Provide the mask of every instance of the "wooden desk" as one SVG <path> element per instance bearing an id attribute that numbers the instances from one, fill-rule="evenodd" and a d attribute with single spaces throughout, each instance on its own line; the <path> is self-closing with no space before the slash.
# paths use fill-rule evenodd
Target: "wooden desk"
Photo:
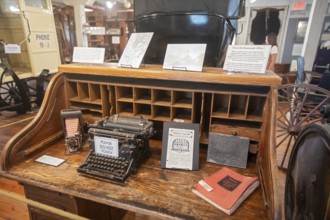
<path id="1" fill-rule="evenodd" d="M 277 87 L 281 82 L 280 78 L 274 74 L 261 75 L 257 74 L 225 74 L 220 69 L 210 68 L 205 68 L 203 73 L 187 72 L 177 72 L 162 70 L 160 66 L 147 66 L 137 70 L 117 68 L 111 65 L 66 65 L 59 68 L 61 72 L 54 76 L 48 88 L 44 101 L 38 114 L 31 123 L 8 142 L 2 154 L 2 176 L 22 182 L 27 192 L 27 197 L 38 192 L 34 199 L 43 199 L 45 194 L 51 195 L 63 203 L 52 204 L 83 216 L 91 217 L 103 210 L 105 214 L 99 217 L 111 216 L 115 218 L 120 217 L 121 209 L 164 218 L 205 219 L 276 219 L 280 214 L 280 203 L 277 190 L 277 168 L 275 154 L 275 115 L 277 107 Z M 238 120 L 247 122 L 260 123 L 259 134 L 255 138 L 258 144 L 259 152 L 255 158 L 251 157 L 247 169 L 235 169 L 240 173 L 253 176 L 259 175 L 262 185 L 232 216 L 228 216 L 195 195 L 191 191 L 191 187 L 202 178 L 218 170 L 222 166 L 205 162 L 206 154 L 206 146 L 200 148 L 200 171 L 180 171 L 160 169 L 161 144 L 157 141 L 151 141 L 151 157 L 138 169 L 138 173 L 129 177 L 124 187 L 82 176 L 77 173 L 77 167 L 84 161 L 88 148 L 82 154 L 65 156 L 60 117 L 60 109 L 79 106 L 85 110 L 84 119 L 91 120 L 114 113 L 127 114 L 118 107 L 122 100 L 117 96 L 122 87 L 137 88 L 137 94 L 141 89 L 162 90 L 170 90 L 172 94 L 183 92 L 189 94 L 197 92 L 196 101 L 200 97 L 213 100 L 218 96 L 224 99 L 231 97 L 246 100 L 261 96 L 264 104 L 260 116 L 249 115 L 249 110 L 258 110 L 247 104 L 241 115 L 231 114 L 230 108 L 225 116 L 218 115 L 216 111 L 209 112 L 202 109 L 213 109 L 214 101 L 207 107 L 204 101 L 194 102 L 186 108 L 191 109 L 188 121 L 200 123 L 202 129 L 206 134 L 217 127 L 212 118 L 234 121 Z M 34 162 L 34 158 L 46 154 L 66 159 L 65 163 L 56 168 Z M 173 119 L 171 113 L 169 117 L 161 118 L 154 114 L 149 115 L 150 119 L 160 122 Z M 96 213 L 87 213 L 86 206 L 95 208 Z M 172 110 L 177 106 L 172 102 L 164 106 Z M 93 103 L 95 90 L 99 99 L 97 104 Z M 159 108 L 151 99 L 150 104 L 151 108 Z M 77 97 L 73 96 L 72 87 L 78 91 Z M 141 103 L 133 101 L 125 101 L 134 105 Z M 191 112 L 196 112 L 199 106 L 200 110 L 196 115 Z M 86 89 L 89 96 L 86 102 Z M 69 206 L 65 207 L 64 200 Z M 135 110 L 129 114 L 136 114 Z M 250 90 L 255 88 L 258 92 Z M 109 212 L 108 207 L 113 207 Z"/>

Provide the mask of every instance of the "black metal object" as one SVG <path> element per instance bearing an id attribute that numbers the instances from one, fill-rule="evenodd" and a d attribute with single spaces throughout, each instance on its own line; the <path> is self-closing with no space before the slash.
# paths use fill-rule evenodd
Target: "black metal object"
<path id="1" fill-rule="evenodd" d="M 312 124 L 316 124 L 322 122 L 322 117 L 320 111 L 320 107 L 330 103 L 330 92 L 322 88 L 316 86 L 304 84 L 286 84 L 279 87 L 278 92 L 278 105 L 276 137 L 276 148 L 281 148 L 285 147 L 285 152 L 279 167 L 286 168 L 287 166 L 288 159 L 299 134 L 303 130 L 308 126 Z"/>
<path id="2" fill-rule="evenodd" d="M 299 134 L 291 155 L 287 172 L 285 192 L 285 213 L 286 219 L 330 219 L 329 201 L 330 189 L 330 124 L 325 124 L 319 125 L 313 124 L 306 128 Z M 324 117 L 329 117 L 330 113 L 330 109 L 323 105 L 320 111 Z"/>
<path id="3" fill-rule="evenodd" d="M 31 109 L 31 106 L 29 102 L 29 99 L 24 86 L 21 81 L 13 70 L 4 68 L 6 69 L 1 73 L 0 84 L 0 110 L 5 110 L 16 111 L 21 114 L 22 114 Z M 4 82 L 4 76 L 8 79 Z"/>
<path id="4" fill-rule="evenodd" d="M 34 77 L 25 79 L 20 79 L 17 75 L 12 69 L 4 67 L 4 70 L 1 75 L 0 82 L 0 110 L 17 111 L 17 113 L 22 114 L 26 113 L 26 111 L 30 111 L 32 107 L 30 103 L 35 102 L 39 108 L 40 107 L 44 96 L 46 86 L 44 82 L 47 82 L 49 78 L 49 70 L 44 69 L 38 77 Z M 29 81 L 34 80 L 36 81 L 35 86 L 31 86 Z"/>
<path id="5" fill-rule="evenodd" d="M 207 44 L 206 52 L 204 60 L 204 66 L 211 66 L 215 67 L 223 65 L 226 48 L 231 42 L 236 30 L 236 20 L 244 15 L 243 10 L 245 6 L 245 1 L 239 0 L 213 1 L 215 0 L 182 0 L 178 1 L 164 0 L 147 1 L 145 0 L 135 0 L 135 20 L 136 32 L 153 32 L 154 34 L 144 58 L 144 63 L 158 64 L 162 64 L 164 60 L 167 44 L 199 43 L 203 43 Z"/>
<path id="6" fill-rule="evenodd" d="M 84 162 L 77 170 L 80 173 L 87 176 L 112 182 L 118 184 L 123 184 L 127 177 L 132 173 L 136 173 L 138 168 L 149 156 L 149 139 L 154 133 L 153 122 L 143 119 L 113 115 L 113 116 L 102 119 L 89 126 L 89 132 L 90 136 L 89 141 L 91 149 Z"/>

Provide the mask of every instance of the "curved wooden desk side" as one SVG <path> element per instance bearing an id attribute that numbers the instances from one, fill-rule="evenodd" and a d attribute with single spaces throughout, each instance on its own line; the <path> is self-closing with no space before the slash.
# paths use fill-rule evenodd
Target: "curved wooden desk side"
<path id="1" fill-rule="evenodd" d="M 38 113 L 32 121 L 23 129 L 7 142 L 3 150 L 1 157 L 1 166 L 2 170 L 8 170 L 17 162 L 28 159 L 33 153 L 47 146 L 52 142 L 62 136 L 62 125 L 60 119 L 60 110 L 66 108 L 66 103 L 64 93 L 64 78 L 63 74 L 57 73 L 52 79 L 45 94 L 45 97 L 41 107 Z"/>
<path id="2" fill-rule="evenodd" d="M 149 65 L 136 69 L 129 69 L 119 68 L 112 64 L 97 65 L 81 64 L 60 65 L 59 72 L 52 79 L 49 85 L 42 105 L 37 115 L 33 121 L 6 144 L 1 156 L 1 166 L 2 170 L 8 170 L 18 162 L 29 158 L 32 153 L 36 152 L 42 148 L 49 146 L 52 142 L 62 136 L 62 126 L 60 118 L 60 111 L 65 108 L 68 108 L 68 100 L 66 100 L 65 93 L 66 88 L 65 83 L 66 74 L 75 75 L 76 79 L 84 76 L 92 80 L 96 75 L 99 80 L 108 76 L 114 77 L 136 79 L 151 79 L 177 81 L 184 83 L 188 83 L 192 82 L 197 83 L 232 84 L 250 86 L 264 86 L 269 87 L 269 92 L 266 104 L 264 110 L 262 130 L 262 134 L 257 161 L 260 179 L 261 179 L 265 205 L 268 213 L 269 219 L 279 219 L 281 206 L 278 192 L 277 175 L 277 168 L 275 148 L 275 137 L 277 102 L 277 88 L 281 83 L 281 78 L 274 73 L 260 74 L 228 74 L 217 68 L 205 68 L 203 72 L 187 72 L 166 70 L 162 70 L 160 66 L 153 65 Z"/>

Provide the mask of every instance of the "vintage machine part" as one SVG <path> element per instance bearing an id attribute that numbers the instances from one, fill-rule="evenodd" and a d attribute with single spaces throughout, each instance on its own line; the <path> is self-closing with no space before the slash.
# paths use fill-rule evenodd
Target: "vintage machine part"
<path id="1" fill-rule="evenodd" d="M 65 153 L 68 154 L 80 153 L 82 151 L 83 147 L 83 127 L 82 112 L 79 110 L 69 109 L 65 109 L 61 111 L 61 116 L 63 128 L 65 139 L 65 144 L 66 148 Z"/>
<path id="2" fill-rule="evenodd" d="M 25 90 L 24 86 L 14 71 L 10 69 L 5 68 L 1 75 L 0 82 L 0 110 L 13 110 L 23 114 L 24 113 L 29 110 L 30 110 L 30 105 L 28 96 Z"/>
<path id="3" fill-rule="evenodd" d="M 320 108 L 322 105 L 330 103 L 330 92 L 317 86 L 301 84 L 286 84 L 279 87 L 278 92 L 278 104 L 276 138 L 276 148 L 284 148 L 284 156 L 278 167 L 286 168 L 293 146 L 297 139 L 298 134 L 306 127 L 311 124 L 321 123 L 322 117 L 320 112 Z"/>
<path id="4" fill-rule="evenodd" d="M 91 149 L 84 162 L 78 169 L 78 172 L 88 176 L 113 182 L 119 184 L 123 184 L 126 179 L 131 173 L 135 173 L 143 161 L 149 157 L 149 138 L 154 134 L 153 123 L 144 119 L 119 116 L 115 115 L 100 120 L 89 126 L 90 127 L 88 132 L 90 136 L 89 140 Z"/>
<path id="5" fill-rule="evenodd" d="M 285 213 L 286 219 L 329 219 L 330 217 L 329 203 L 330 195 L 330 136 L 330 124 L 321 124 L 323 125 L 312 124 L 303 130 L 298 136 L 291 155 L 287 171 L 285 190 Z"/>

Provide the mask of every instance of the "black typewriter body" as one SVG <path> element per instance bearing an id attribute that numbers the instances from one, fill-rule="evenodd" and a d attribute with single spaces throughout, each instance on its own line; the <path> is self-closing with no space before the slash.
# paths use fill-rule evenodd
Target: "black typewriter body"
<path id="1" fill-rule="evenodd" d="M 149 158 L 149 138 L 154 134 L 153 123 L 144 119 L 126 117 L 115 115 L 95 122 L 95 123 L 89 126 L 88 134 L 90 135 L 89 142 L 91 148 L 83 164 L 78 168 L 78 172 L 88 176 L 109 181 L 120 184 L 123 184 L 127 177 L 132 173 L 136 173 L 137 169 L 145 159 Z"/>

